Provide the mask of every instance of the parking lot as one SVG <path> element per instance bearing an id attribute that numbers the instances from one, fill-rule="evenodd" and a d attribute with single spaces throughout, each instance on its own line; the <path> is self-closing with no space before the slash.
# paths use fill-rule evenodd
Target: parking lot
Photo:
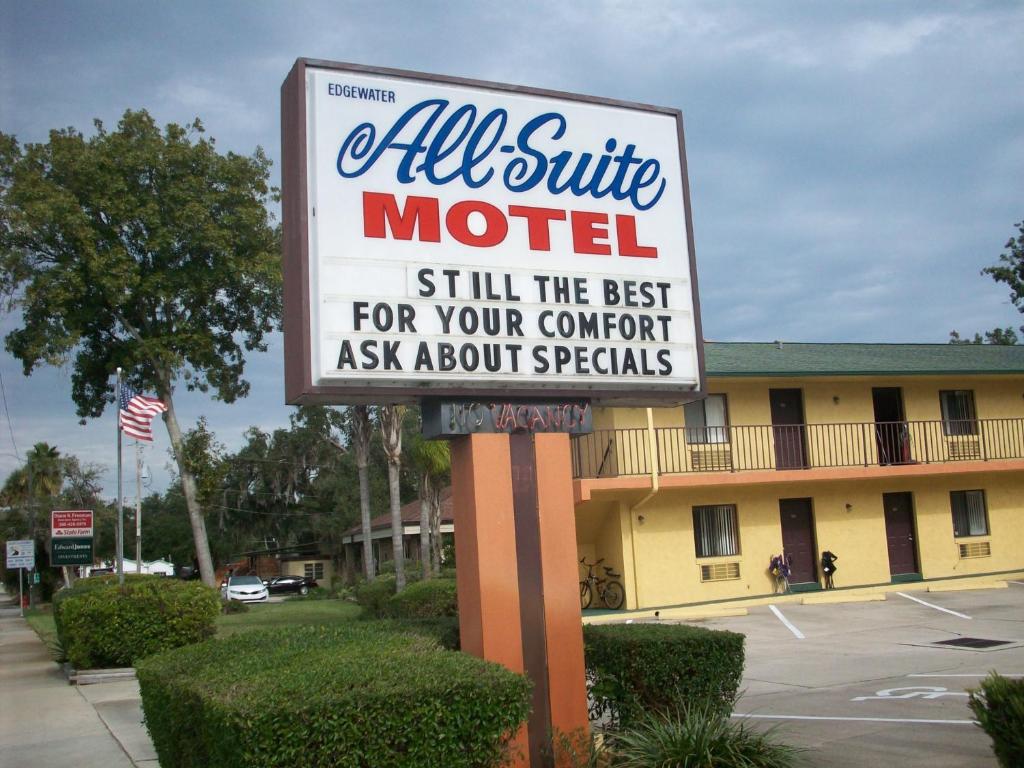
<path id="1" fill-rule="evenodd" d="M 736 714 L 759 728 L 777 726 L 784 741 L 807 748 L 810 765 L 840 768 L 898 766 L 902 768 L 957 768 L 997 766 L 986 734 L 973 724 L 965 693 L 992 670 L 1008 676 L 1024 676 L 1024 582 L 1010 582 L 1008 588 L 957 592 L 908 591 L 889 594 L 884 602 L 813 605 L 784 604 L 751 608 L 748 616 L 701 621 L 703 626 L 740 632 L 746 636 L 746 670 Z M 986 648 L 965 648 L 935 643 L 966 638 L 1006 642 Z"/>

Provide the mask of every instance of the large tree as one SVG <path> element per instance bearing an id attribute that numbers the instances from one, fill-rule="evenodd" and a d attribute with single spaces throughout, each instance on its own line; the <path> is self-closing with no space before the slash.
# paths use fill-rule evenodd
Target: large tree
<path id="1" fill-rule="evenodd" d="M 0 133 L 0 285 L 22 314 L 22 325 L 6 336 L 6 348 L 22 362 L 26 376 L 39 364 L 72 365 L 72 396 L 81 417 L 99 417 L 115 397 L 109 380 L 116 367 L 124 368 L 127 383 L 139 390 L 153 392 L 169 407 L 164 417 L 178 469 L 203 581 L 213 586 L 214 572 L 195 480 L 186 460 L 173 397 L 180 386 L 207 392 L 228 403 L 247 394 L 250 386 L 243 377 L 246 351 L 265 350 L 264 338 L 279 321 L 281 299 L 278 236 L 266 207 L 273 193 L 268 184 L 270 162 L 258 147 L 251 157 L 217 151 L 198 119 L 186 127 L 170 123 L 162 131 L 146 111 L 127 111 L 113 132 L 97 122 L 90 138 L 71 128 L 51 131 L 48 142 L 20 146 L 13 136 Z"/>
<path id="2" fill-rule="evenodd" d="M 378 410 L 382 442 L 387 459 L 392 539 L 392 553 L 394 561 L 396 581 L 396 590 L 400 592 L 404 589 L 406 584 L 403 527 L 401 515 L 400 473 L 401 463 L 403 427 L 407 409 L 404 405 L 380 406 Z"/>

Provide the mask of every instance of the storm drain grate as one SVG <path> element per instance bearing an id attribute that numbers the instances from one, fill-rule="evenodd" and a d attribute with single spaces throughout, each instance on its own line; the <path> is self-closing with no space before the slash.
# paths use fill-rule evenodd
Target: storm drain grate
<path id="1" fill-rule="evenodd" d="M 949 646 L 980 649 L 1012 644 L 1013 641 L 1005 641 L 968 637 L 962 637 L 940 641 L 935 641 L 933 645 Z"/>

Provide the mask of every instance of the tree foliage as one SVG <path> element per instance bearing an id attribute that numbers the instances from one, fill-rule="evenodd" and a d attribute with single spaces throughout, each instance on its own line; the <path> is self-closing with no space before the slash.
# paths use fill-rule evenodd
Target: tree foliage
<path id="1" fill-rule="evenodd" d="M 1015 225 L 1019 233 L 1009 238 L 997 264 L 983 269 L 981 274 L 990 276 L 997 282 L 1005 283 L 1009 287 L 1011 301 L 1020 312 L 1024 314 L 1024 218 Z M 950 344 L 981 344 L 1014 345 L 1020 343 L 1017 331 L 1010 326 L 986 331 L 983 335 L 975 333 L 973 338 L 962 338 L 956 330 L 950 332 Z M 1018 329 L 1024 334 L 1024 324 Z"/>
<path id="2" fill-rule="evenodd" d="M 127 111 L 113 132 L 96 120 L 94 135 L 88 138 L 72 128 L 50 131 L 48 142 L 20 146 L 14 137 L 0 133 L 0 289 L 21 313 L 21 325 L 6 336 L 6 346 L 28 376 L 39 364 L 72 365 L 72 396 L 80 416 L 98 417 L 115 398 L 109 377 L 118 368 L 125 370 L 125 381 L 138 391 L 153 391 L 169 407 L 164 418 L 175 455 L 203 580 L 212 586 L 214 578 L 204 521 L 172 399 L 177 386 L 208 391 L 227 403 L 247 394 L 250 385 L 243 377 L 246 351 L 265 350 L 264 336 L 277 325 L 282 307 L 279 239 L 266 206 L 274 195 L 268 184 L 270 162 L 259 147 L 251 157 L 219 153 L 198 119 L 185 126 L 170 123 L 162 131 L 145 111 Z"/>

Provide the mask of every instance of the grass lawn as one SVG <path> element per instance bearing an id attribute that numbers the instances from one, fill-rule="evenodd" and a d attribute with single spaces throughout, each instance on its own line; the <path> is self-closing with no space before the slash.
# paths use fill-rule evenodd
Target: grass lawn
<path id="1" fill-rule="evenodd" d="M 43 605 L 45 606 L 25 610 L 25 618 L 28 623 L 55 655 L 55 649 L 57 641 L 57 634 L 50 604 Z"/>
<path id="2" fill-rule="evenodd" d="M 217 617 L 217 637 L 224 637 L 243 631 L 258 629 L 305 625 L 326 625 L 346 623 L 355 619 L 360 613 L 360 607 L 350 601 L 333 599 L 335 600 L 287 600 L 281 603 L 251 604 L 248 612 L 235 614 L 221 615 Z"/>

